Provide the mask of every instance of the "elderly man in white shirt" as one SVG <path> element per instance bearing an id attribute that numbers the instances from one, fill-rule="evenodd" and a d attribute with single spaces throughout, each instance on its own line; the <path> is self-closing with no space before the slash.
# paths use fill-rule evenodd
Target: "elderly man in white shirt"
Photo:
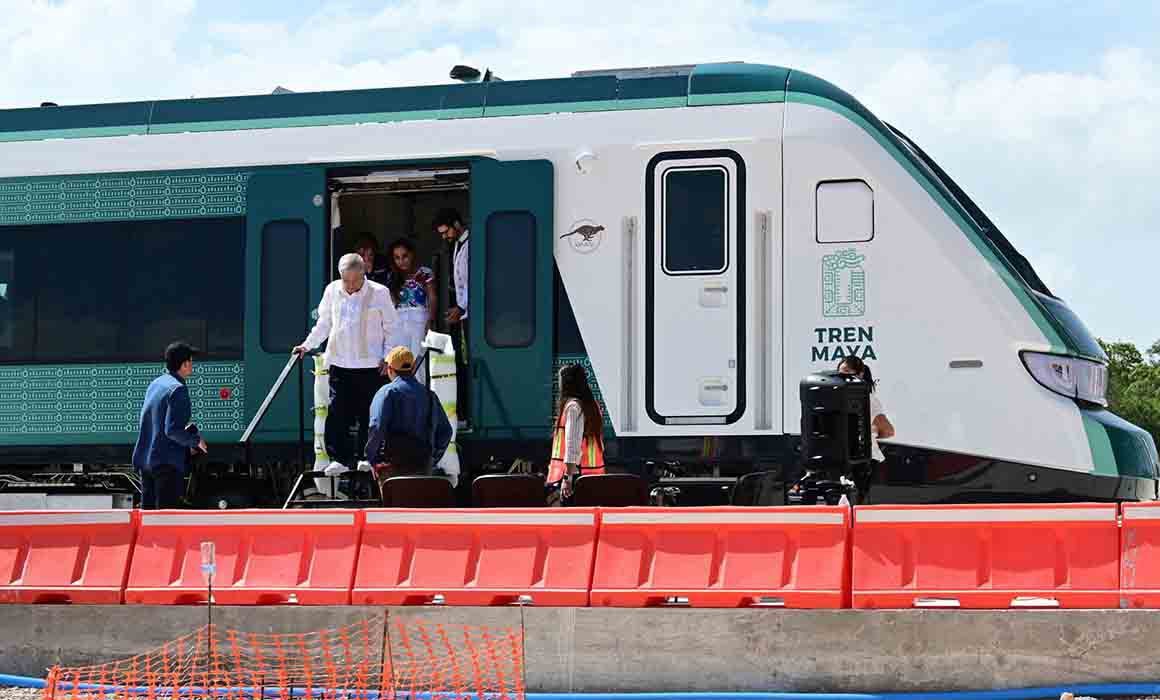
<path id="1" fill-rule="evenodd" d="M 317 312 L 317 321 L 305 340 L 293 350 L 300 355 L 327 341 L 326 355 L 329 367 L 330 404 L 325 427 L 325 446 L 331 460 L 350 468 L 363 459 L 362 451 L 367 441 L 370 405 L 377 390 L 382 386 L 386 372 L 385 358 L 392 346 L 392 332 L 396 323 L 396 311 L 388 288 L 366 278 L 364 261 L 357 253 L 343 255 L 338 264 L 339 278 L 325 287 Z M 350 429 L 358 423 L 358 443 L 352 443 Z"/>

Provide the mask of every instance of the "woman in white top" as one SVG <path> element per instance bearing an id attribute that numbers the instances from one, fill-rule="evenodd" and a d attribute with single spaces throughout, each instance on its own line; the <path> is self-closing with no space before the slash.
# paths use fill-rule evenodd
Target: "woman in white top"
<path id="1" fill-rule="evenodd" d="M 391 262 L 391 270 L 387 285 L 395 304 L 399 320 L 393 344 L 408 347 L 416 358 L 422 355 L 422 344 L 427 332 L 432 329 L 436 300 L 435 277 L 428 267 L 418 266 L 415 245 L 408 239 L 402 238 L 392 242 L 387 252 Z"/>
<path id="2" fill-rule="evenodd" d="M 582 365 L 573 364 L 562 367 L 558 374 L 560 398 L 557 414 L 546 486 L 548 487 L 548 501 L 550 505 L 560 505 L 571 496 L 572 478 L 578 476 L 605 474 L 603 435 L 603 417 L 588 380 L 587 373 Z"/>
<path id="3" fill-rule="evenodd" d="M 885 414 L 883 406 L 876 394 L 876 384 L 871 369 L 860 357 L 850 356 L 841 361 L 838 367 L 838 372 L 845 375 L 857 376 L 868 383 L 870 388 L 870 408 L 871 422 L 872 456 L 873 461 L 880 463 L 886 461 L 879 446 L 878 439 L 889 439 L 895 435 L 895 429 Z"/>

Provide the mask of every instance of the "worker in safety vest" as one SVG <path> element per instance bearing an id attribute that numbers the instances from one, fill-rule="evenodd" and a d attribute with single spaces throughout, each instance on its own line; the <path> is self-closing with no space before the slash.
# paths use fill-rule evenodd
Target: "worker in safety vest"
<path id="1" fill-rule="evenodd" d="M 572 495 L 572 479 L 577 475 L 591 475 L 604 474 L 603 417 L 598 403 L 593 395 L 585 369 L 582 365 L 574 364 L 563 367 L 559 373 L 559 407 L 557 412 L 550 464 L 546 482 L 549 489 L 548 502 L 557 506 Z"/>

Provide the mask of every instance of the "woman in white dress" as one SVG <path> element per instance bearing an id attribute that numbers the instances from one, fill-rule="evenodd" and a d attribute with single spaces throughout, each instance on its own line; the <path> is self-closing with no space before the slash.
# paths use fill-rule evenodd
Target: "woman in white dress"
<path id="1" fill-rule="evenodd" d="M 416 265 L 416 250 L 410 239 L 402 238 L 393 242 L 387 251 L 391 266 L 391 271 L 387 285 L 395 303 L 398 316 L 394 344 L 408 347 L 416 358 L 422 355 L 422 343 L 435 315 L 436 294 L 435 279 L 431 269 Z"/>

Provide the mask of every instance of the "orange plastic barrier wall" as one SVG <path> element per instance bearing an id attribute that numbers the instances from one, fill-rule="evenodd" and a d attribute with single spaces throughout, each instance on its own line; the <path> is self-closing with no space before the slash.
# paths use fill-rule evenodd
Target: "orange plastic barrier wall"
<path id="1" fill-rule="evenodd" d="M 0 603 L 201 604 L 209 594 L 202 568 L 202 543 L 214 543 L 214 601 L 223 604 L 395 604 L 502 605 L 522 602 L 545 606 L 625 606 L 933 608 L 1160 608 L 1160 503 L 1123 504 L 1121 529 L 1116 504 L 1070 504 L 741 508 L 203 511 L 54 511 L 0 512 Z"/>
<path id="2" fill-rule="evenodd" d="M 64 603 L 117 604 L 121 602 L 126 572 L 135 533 L 134 512 L 126 510 L 107 511 L 37 511 L 0 513 L 0 603 Z"/>
<path id="3" fill-rule="evenodd" d="M 1150 503 L 1127 503 L 1122 506 L 1123 518 L 1121 536 L 1120 575 L 1121 607 L 1136 608 L 1160 608 L 1160 504 Z"/>
<path id="4" fill-rule="evenodd" d="M 1116 504 L 1036 504 L 1026 505 L 868 506 L 854 509 L 852 564 L 852 601 L 855 608 L 957 607 L 998 609 L 1016 607 L 1116 608 L 1119 600 L 1119 533 Z"/>
<path id="5" fill-rule="evenodd" d="M 587 606 L 597 523 L 596 509 L 564 509 L 471 509 L 455 510 L 382 509 L 365 511 L 364 530 L 352 595 L 354 604 L 410 605 L 436 603 L 477 606 L 525 603 L 543 606 Z"/>
<path id="6" fill-rule="evenodd" d="M 213 582 L 213 596 L 215 603 L 236 605 L 294 603 L 314 605 L 349 604 L 362 515 L 357 510 L 244 510 L 240 511 L 148 511 L 141 513 L 138 539 L 133 554 L 125 595 L 126 603 L 161 604 L 190 604 L 206 602 L 209 595 L 202 567 L 202 542 L 214 543 L 216 572 Z"/>
<path id="7" fill-rule="evenodd" d="M 591 596 L 592 606 L 636 607 L 666 605 L 709 607 L 771 606 L 797 608 L 842 608 L 847 602 L 849 507 L 809 507 L 743 508 L 717 507 L 713 508 L 631 508 L 602 510 Z"/>

